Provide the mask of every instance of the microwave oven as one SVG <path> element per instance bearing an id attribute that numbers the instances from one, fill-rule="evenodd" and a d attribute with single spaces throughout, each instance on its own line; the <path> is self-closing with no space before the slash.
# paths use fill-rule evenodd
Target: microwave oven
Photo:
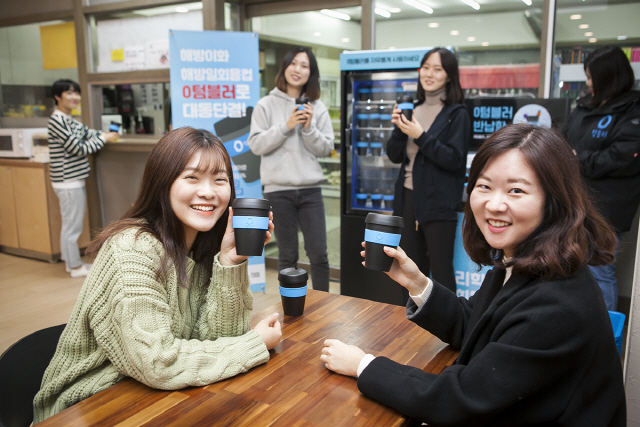
<path id="1" fill-rule="evenodd" d="M 12 129 L 4 128 L 0 128 L 0 157 L 23 158 L 32 158 L 32 149 L 34 136 L 46 138 L 47 128 L 16 128 Z"/>

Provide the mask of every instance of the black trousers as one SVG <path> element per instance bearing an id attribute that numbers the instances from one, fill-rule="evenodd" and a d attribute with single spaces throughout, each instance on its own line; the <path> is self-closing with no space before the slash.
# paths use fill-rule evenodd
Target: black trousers
<path id="1" fill-rule="evenodd" d="M 404 227 L 401 238 L 400 246 L 415 263 L 424 274 L 456 293 L 455 276 L 453 266 L 454 249 L 457 220 L 439 220 L 426 222 L 416 226 L 416 221 L 414 205 L 414 192 L 404 187 L 404 204 L 403 211 Z"/>

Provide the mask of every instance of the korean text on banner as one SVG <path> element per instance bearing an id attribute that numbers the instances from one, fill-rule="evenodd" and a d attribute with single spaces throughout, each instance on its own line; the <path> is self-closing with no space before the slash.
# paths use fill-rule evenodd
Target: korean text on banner
<path id="1" fill-rule="evenodd" d="M 170 70 L 172 123 L 174 128 L 185 126 L 208 130 L 222 140 L 232 159 L 236 197 L 262 198 L 262 189 L 259 174 L 260 158 L 250 151 L 247 143 L 253 109 L 260 98 L 258 37 L 257 33 L 221 31 L 184 31 L 170 30 Z M 265 290 L 265 277 L 264 255 L 249 258 L 249 271 L 252 291 Z"/>

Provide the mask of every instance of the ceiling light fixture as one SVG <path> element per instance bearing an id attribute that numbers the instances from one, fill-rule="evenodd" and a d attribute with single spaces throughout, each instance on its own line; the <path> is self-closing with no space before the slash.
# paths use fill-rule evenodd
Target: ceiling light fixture
<path id="1" fill-rule="evenodd" d="M 376 14 L 382 16 L 386 18 L 390 18 L 391 17 L 391 13 L 388 11 L 384 9 L 380 8 L 375 8 L 374 10 Z"/>
<path id="2" fill-rule="evenodd" d="M 596 38 L 589 38 L 588 41 L 590 43 L 595 43 L 599 40 Z"/>
<path id="3" fill-rule="evenodd" d="M 484 46 L 488 46 L 491 44 L 488 42 L 482 42 L 481 45 Z"/>
<path id="4" fill-rule="evenodd" d="M 572 20 L 578 20 L 582 19 L 582 15 L 580 14 L 573 14 L 575 15 L 570 15 L 569 19 Z"/>
<path id="5" fill-rule="evenodd" d="M 532 5 L 532 1 L 530 0 L 522 0 L 527 6 L 531 6 Z"/>
<path id="6" fill-rule="evenodd" d="M 347 21 L 351 20 L 351 17 L 347 14 L 331 10 L 325 9 L 323 9 L 319 12 L 327 16 Z"/>
<path id="7" fill-rule="evenodd" d="M 585 32 L 584 35 L 585 37 L 589 37 L 593 36 L 594 33 L 592 32 Z"/>
<path id="8" fill-rule="evenodd" d="M 473 0 L 460 0 L 464 3 L 468 5 L 474 9 L 477 10 L 481 9 L 480 8 L 480 4 L 479 4 Z"/>
<path id="9" fill-rule="evenodd" d="M 403 0 L 404 3 L 429 14 L 433 14 L 433 9 L 426 5 L 422 3 L 415 0 Z"/>
<path id="10" fill-rule="evenodd" d="M 389 12 L 394 13 L 398 13 L 402 11 L 401 9 L 396 7 L 397 8 L 391 8 L 390 7 Z"/>
<path id="11" fill-rule="evenodd" d="M 189 12 L 189 10 L 188 8 L 183 6 L 178 6 L 180 7 L 176 7 L 175 10 L 178 13 L 185 13 Z"/>
<path id="12" fill-rule="evenodd" d="M 472 36 L 468 37 L 467 36 L 467 41 L 472 42 L 476 41 L 476 38 Z"/>
<path id="13" fill-rule="evenodd" d="M 314 36 L 318 37 L 322 35 L 321 32 L 314 32 L 313 35 Z"/>
<path id="14" fill-rule="evenodd" d="M 623 35 L 619 36 L 617 36 L 617 40 L 626 40 L 627 38 L 627 36 Z"/>
<path id="15" fill-rule="evenodd" d="M 458 35 L 461 33 L 457 30 L 452 30 L 451 32 L 450 30 L 450 35 Z"/>
<path id="16" fill-rule="evenodd" d="M 580 24 L 579 27 L 581 29 L 585 29 L 589 28 L 589 24 Z"/>
<path id="17" fill-rule="evenodd" d="M 348 38 L 342 38 L 342 42 L 347 43 L 351 40 Z"/>
<path id="18" fill-rule="evenodd" d="M 428 27 L 431 28 L 437 28 L 439 27 L 439 23 L 433 22 L 432 22 L 428 24 Z"/>

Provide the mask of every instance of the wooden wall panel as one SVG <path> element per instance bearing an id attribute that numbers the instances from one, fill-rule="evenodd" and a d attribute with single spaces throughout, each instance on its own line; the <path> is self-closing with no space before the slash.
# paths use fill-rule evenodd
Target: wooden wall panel
<path id="1" fill-rule="evenodd" d="M 17 228 L 13 186 L 12 171 L 11 167 L 0 166 L 0 245 L 15 248 L 19 246 Z"/>

